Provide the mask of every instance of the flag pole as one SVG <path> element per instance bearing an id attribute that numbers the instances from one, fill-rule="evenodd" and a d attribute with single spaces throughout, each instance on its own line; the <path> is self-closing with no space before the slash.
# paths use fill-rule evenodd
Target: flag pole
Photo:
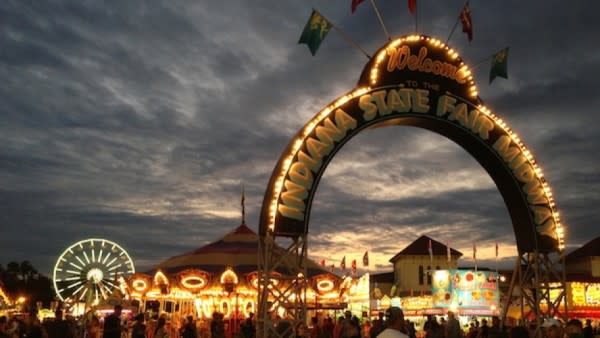
<path id="1" fill-rule="evenodd" d="M 346 33 L 335 25 L 332 24 L 332 28 L 333 28 L 348 42 L 360 51 L 369 59 L 371 59 L 371 56 L 362 48 Z"/>
<path id="2" fill-rule="evenodd" d="M 242 217 L 242 225 L 245 225 L 245 197 L 246 193 L 245 192 L 245 188 L 243 184 L 242 185 L 242 195 L 241 199 Z"/>
<path id="3" fill-rule="evenodd" d="M 478 68 L 485 63 L 493 59 L 495 55 L 499 53 L 502 49 L 498 51 L 493 53 L 489 56 L 477 62 L 472 66 L 470 67 L 471 71 L 473 71 Z"/>
<path id="4" fill-rule="evenodd" d="M 478 68 L 485 63 L 489 61 L 493 58 L 496 53 L 493 53 L 493 54 L 479 61 L 469 68 L 472 70 L 474 70 Z"/>
<path id="5" fill-rule="evenodd" d="M 473 254 L 474 264 L 475 272 L 477 272 L 477 257 L 476 252 L 477 252 L 476 248 L 476 244 L 474 242 L 473 245 Z"/>
<path id="6" fill-rule="evenodd" d="M 387 39 L 389 40 L 387 41 L 391 41 L 391 38 L 384 23 L 380 12 L 374 1 L 375 0 L 370 0 L 371 3 L 373 8 L 375 11 L 381 26 Z"/>
<path id="7" fill-rule="evenodd" d="M 418 8 L 421 7 L 417 5 L 415 9 L 415 33 L 418 34 Z"/>
<path id="8" fill-rule="evenodd" d="M 342 37 L 344 39 L 356 48 L 361 52 L 369 59 L 371 59 L 371 56 L 362 48 L 346 33 L 334 24 L 328 19 L 326 19 L 329 24 L 331 24 L 332 28 L 336 30 Z M 320 11 L 316 10 L 313 6 L 313 11 L 320 13 Z M 321 14 L 324 18 L 326 17 Z"/>
<path id="9" fill-rule="evenodd" d="M 499 246 L 497 241 L 495 244 L 495 261 L 496 277 L 498 281 L 500 276 L 500 274 L 499 276 L 498 263 L 498 258 Z M 499 286 L 499 281 L 498 284 L 497 286 Z"/>
<path id="10" fill-rule="evenodd" d="M 468 5 L 470 0 L 466 0 L 466 1 L 462 7 L 458 17 L 457 17 L 454 25 L 446 41 L 446 46 L 452 37 L 455 31 L 459 21 L 462 14 L 462 9 L 463 11 L 464 7 Z"/>

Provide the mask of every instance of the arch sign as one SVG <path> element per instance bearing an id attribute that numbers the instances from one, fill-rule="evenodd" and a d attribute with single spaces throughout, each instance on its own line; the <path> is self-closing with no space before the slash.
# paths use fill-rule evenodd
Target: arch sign
<path id="1" fill-rule="evenodd" d="M 481 103 L 469 68 L 454 50 L 435 38 L 420 35 L 397 38 L 378 50 L 365 67 L 356 88 L 328 105 L 314 116 L 297 134 L 283 153 L 272 174 L 263 202 L 260 224 L 260 233 L 262 237 L 269 233 L 274 236 L 295 237 L 306 235 L 312 201 L 319 181 L 329 162 L 347 141 L 366 128 L 393 125 L 406 125 L 420 127 L 440 134 L 460 145 L 482 165 L 497 185 L 508 209 L 516 236 L 519 253 L 534 252 L 561 252 L 564 245 L 563 231 L 551 192 L 534 158 L 518 137 L 504 122 Z"/>

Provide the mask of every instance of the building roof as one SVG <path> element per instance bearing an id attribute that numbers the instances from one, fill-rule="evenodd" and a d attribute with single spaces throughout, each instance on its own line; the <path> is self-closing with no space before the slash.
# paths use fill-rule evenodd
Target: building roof
<path id="1" fill-rule="evenodd" d="M 600 237 L 596 237 L 581 247 L 577 249 L 570 253 L 565 257 L 567 261 L 570 261 L 585 257 L 600 256 Z"/>
<path id="2" fill-rule="evenodd" d="M 385 283 L 394 283 L 394 272 L 392 271 L 393 272 L 388 272 L 372 274 L 370 276 L 370 282 Z"/>
<path id="3" fill-rule="evenodd" d="M 160 263 L 147 273 L 154 274 L 158 269 L 168 274 L 174 274 L 189 269 L 199 269 L 211 273 L 221 273 L 228 267 L 232 268 L 238 273 L 250 273 L 258 270 L 258 245 L 259 237 L 257 234 L 243 223 L 217 241 L 211 243 L 186 253 L 169 258 Z M 331 274 L 326 268 L 322 267 L 312 260 L 306 262 L 308 275 L 312 276 L 320 274 Z M 275 246 L 274 254 L 282 253 L 283 249 Z"/>
<path id="4" fill-rule="evenodd" d="M 402 256 L 416 255 L 429 256 L 429 241 L 431 241 L 432 247 L 432 252 L 434 256 L 447 256 L 447 246 L 425 235 L 423 235 L 409 245 L 389 260 L 392 264 Z M 452 257 L 456 257 L 457 259 L 463 255 L 462 253 L 454 249 L 450 248 L 451 254 Z"/>

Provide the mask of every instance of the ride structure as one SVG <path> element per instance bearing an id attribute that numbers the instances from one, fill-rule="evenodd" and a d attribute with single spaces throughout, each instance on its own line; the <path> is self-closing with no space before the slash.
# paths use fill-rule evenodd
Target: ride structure
<path id="1" fill-rule="evenodd" d="M 119 287 L 119 279 L 135 273 L 135 269 L 131 257 L 121 246 L 107 239 L 91 238 L 76 242 L 63 251 L 57 260 L 53 272 L 53 281 L 56 294 L 59 299 L 64 302 L 69 301 L 79 303 L 84 302 L 88 305 L 96 305 L 103 300 L 107 299 L 112 294 L 114 289 Z"/>
<path id="2" fill-rule="evenodd" d="M 276 165 L 266 190 L 262 206 L 259 227 L 259 290 L 258 337 L 288 336 L 295 323 L 306 320 L 306 268 L 303 263 L 307 256 L 307 236 L 312 201 L 318 184 L 327 166 L 337 152 L 354 136 L 366 129 L 402 125 L 418 127 L 435 132 L 455 142 L 473 156 L 488 173 L 495 183 L 506 204 L 514 229 L 519 255 L 515 270 L 515 279 L 508 298 L 513 299 L 517 289 L 521 303 L 528 306 L 539 325 L 545 316 L 566 315 L 566 307 L 561 314 L 559 308 L 565 301 L 564 269 L 560 268 L 564 245 L 564 233 L 550 188 L 536 160 L 515 132 L 498 116 L 485 106 L 479 96 L 471 71 L 455 50 L 436 38 L 424 35 L 411 35 L 393 39 L 377 51 L 364 68 L 356 87 L 327 105 L 302 127 L 285 150 Z M 279 321 L 270 310 L 275 301 L 286 309 L 284 320 L 291 322 L 290 329 L 282 330 Z M 272 275 L 282 265 L 290 272 L 276 279 L 291 281 L 285 289 L 278 286 Z M 275 247 L 285 247 L 285 254 L 273 255 Z M 556 297 L 550 297 L 551 290 L 559 290 Z"/>

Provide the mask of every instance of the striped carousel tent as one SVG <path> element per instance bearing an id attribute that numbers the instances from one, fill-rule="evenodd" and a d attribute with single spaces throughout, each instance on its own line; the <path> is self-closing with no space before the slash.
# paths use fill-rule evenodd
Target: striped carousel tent
<path id="1" fill-rule="evenodd" d="M 232 268 L 237 274 L 246 274 L 258 270 L 258 248 L 259 236 L 243 222 L 243 223 L 232 231 L 226 234 L 223 238 L 194 250 L 180 255 L 174 256 L 160 263 L 149 272 L 151 274 L 159 270 L 166 274 L 176 274 L 182 271 L 190 269 L 196 269 L 215 274 L 221 273 L 227 268 Z M 311 260 L 307 260 L 307 272 L 309 276 L 324 274 L 331 274 L 328 270 Z"/>
<path id="2" fill-rule="evenodd" d="M 249 312 L 254 312 L 257 307 L 258 291 L 258 262 L 259 236 L 247 226 L 242 218 L 242 224 L 216 241 L 186 253 L 168 258 L 145 273 L 135 273 L 126 280 L 129 297 L 139 302 L 142 309 L 152 308 L 156 311 L 182 315 L 193 312 L 197 318 L 209 319 L 214 311 L 224 313 L 224 319 L 245 318 Z M 307 292 L 307 299 L 314 300 L 316 308 L 316 299 L 319 298 L 319 309 L 341 307 L 351 281 L 346 280 L 351 277 L 341 278 L 315 262 L 307 259 L 305 263 L 309 285 Z M 287 264 L 281 264 L 277 272 L 284 275 L 290 272 L 283 270 Z M 283 254 L 283 248 L 274 249 L 275 255 L 279 250 Z M 289 283 L 289 281 L 283 280 L 276 283 Z"/>

